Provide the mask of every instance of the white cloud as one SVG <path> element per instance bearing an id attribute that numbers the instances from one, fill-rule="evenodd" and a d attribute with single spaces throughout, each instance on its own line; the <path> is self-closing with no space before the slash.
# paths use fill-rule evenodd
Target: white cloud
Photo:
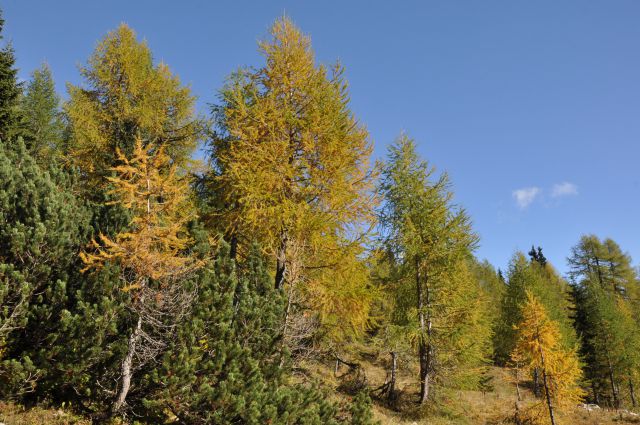
<path id="1" fill-rule="evenodd" d="M 541 193 L 541 189 L 537 187 L 529 187 L 515 190 L 512 194 L 517 204 L 520 209 L 526 209 Z"/>
<path id="2" fill-rule="evenodd" d="M 552 188 L 552 193 L 551 195 L 554 199 L 559 197 L 577 195 L 578 193 L 577 187 L 575 184 L 568 182 L 562 182 L 564 183 L 554 184 Z"/>

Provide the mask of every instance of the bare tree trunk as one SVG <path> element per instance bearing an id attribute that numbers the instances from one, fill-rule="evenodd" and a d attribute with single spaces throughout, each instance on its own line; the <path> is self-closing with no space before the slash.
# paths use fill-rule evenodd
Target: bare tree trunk
<path id="1" fill-rule="evenodd" d="M 395 397 L 396 372 L 397 368 L 397 355 L 395 351 L 391 351 L 393 352 L 390 352 L 391 358 L 391 376 L 389 384 L 389 388 L 388 397 L 389 400 L 393 400 Z"/>
<path id="2" fill-rule="evenodd" d="M 632 404 L 632 408 L 633 406 L 635 408 L 637 406 L 637 402 L 636 402 L 634 386 L 632 381 L 630 377 L 628 383 L 629 384 L 630 396 Z"/>
<path id="3" fill-rule="evenodd" d="M 427 400 L 429 395 L 429 378 L 428 374 L 429 370 L 429 358 L 426 338 L 427 326 L 425 318 L 422 284 L 420 276 L 419 263 L 419 259 L 416 258 L 416 279 L 417 301 L 417 305 L 420 329 L 419 352 L 419 361 L 420 369 L 419 373 L 420 381 L 420 404 L 424 404 Z"/>
<path id="4" fill-rule="evenodd" d="M 523 399 L 521 399 L 521 394 L 519 384 L 519 365 L 520 364 L 516 363 L 515 373 L 515 377 L 516 389 L 517 398 L 516 406 L 518 406 L 518 404 L 517 402 L 519 402 Z"/>
<path id="5" fill-rule="evenodd" d="M 539 373 L 538 368 L 534 368 L 533 371 L 533 388 L 534 396 L 536 397 L 540 397 L 540 396 Z"/>
<path id="6" fill-rule="evenodd" d="M 608 352 L 607 354 L 608 368 L 611 387 L 614 406 L 614 408 L 618 409 L 619 407 L 619 401 L 618 392 L 614 376 L 613 368 L 611 362 Z"/>
<path id="7" fill-rule="evenodd" d="M 556 425 L 549 387 L 546 371 L 544 353 L 540 347 L 540 351 L 542 370 L 543 383 L 545 391 L 545 396 L 549 413 L 551 425 Z"/>
<path id="8" fill-rule="evenodd" d="M 234 232 L 230 238 L 230 258 L 235 261 L 237 256 L 238 244 L 238 239 L 236 233 Z"/>
<path id="9" fill-rule="evenodd" d="M 514 409 L 515 407 L 514 419 L 514 423 L 517 425 L 521 425 L 522 423 L 520 417 L 520 408 L 519 403 L 517 400 L 515 403 Z"/>
<path id="10" fill-rule="evenodd" d="M 284 355 L 284 350 L 287 344 L 287 332 L 289 332 L 290 311 L 291 307 L 292 299 L 291 301 L 292 293 L 291 295 L 292 288 L 289 284 L 289 289 L 287 297 L 287 306 L 285 312 L 284 322 L 283 326 L 280 350 L 280 359 L 279 366 L 282 368 L 284 365 L 285 359 Z M 338 369 L 338 363 L 336 363 L 336 374 Z"/>
<path id="11" fill-rule="evenodd" d="M 121 364 L 121 386 L 117 397 L 112 407 L 112 413 L 117 414 L 125 403 L 126 397 L 129 391 L 132 377 L 132 367 L 133 359 L 141 333 L 142 327 L 142 318 L 139 314 L 137 321 L 136 326 L 129 338 L 127 353 Z"/>
<path id="12" fill-rule="evenodd" d="M 276 263 L 275 286 L 276 289 L 281 289 L 284 285 L 286 269 L 286 263 L 287 239 L 287 235 L 285 231 L 282 231 L 280 238 L 280 245 L 277 254 Z"/>

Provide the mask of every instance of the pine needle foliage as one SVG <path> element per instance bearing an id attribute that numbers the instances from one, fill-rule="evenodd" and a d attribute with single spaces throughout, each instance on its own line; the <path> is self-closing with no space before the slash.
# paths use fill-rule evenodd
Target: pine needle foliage
<path id="1" fill-rule="evenodd" d="M 232 76 L 221 94 L 221 102 L 214 109 L 219 130 L 211 143 L 213 169 L 209 181 L 219 206 L 211 213 L 212 227 L 219 227 L 236 246 L 241 256 L 255 239 L 275 263 L 274 280 L 277 288 L 293 285 L 302 295 L 302 303 L 318 314 L 327 332 L 337 337 L 363 333 L 373 292 L 367 289 L 360 259 L 366 234 L 373 217 L 373 176 L 368 162 L 372 148 L 367 132 L 350 111 L 347 85 L 340 64 L 330 68 L 316 65 L 310 39 L 286 17 L 277 20 L 271 28 L 270 38 L 258 44 L 266 64 L 257 70 L 242 70 Z"/>
<path id="2" fill-rule="evenodd" d="M 456 376 L 460 377 L 482 363 L 489 339 L 489 325 L 483 320 L 486 309 L 480 288 L 467 267 L 467 256 L 478 242 L 465 211 L 452 205 L 447 174 L 435 178 L 434 170 L 417 156 L 414 142 L 404 134 L 390 147 L 388 160 L 383 169 L 380 191 L 384 196 L 384 204 L 380 216 L 385 250 L 390 254 L 391 280 L 395 282 L 395 322 L 404 327 L 404 334 L 417 348 L 420 366 L 421 402 L 425 403 L 430 396 L 432 384 L 443 385 Z"/>
<path id="3" fill-rule="evenodd" d="M 189 158 L 202 131 L 202 124 L 194 115 L 195 99 L 188 87 L 182 86 L 178 77 L 171 72 L 166 64 L 154 64 L 152 54 L 146 43 L 138 41 L 133 30 L 123 24 L 100 41 L 86 66 L 80 68 L 80 72 L 86 83 L 84 87 L 68 84 L 69 101 L 63 107 L 70 125 L 70 139 L 67 151 L 72 163 L 80 168 L 87 176 L 89 187 L 103 188 L 106 182 L 104 178 L 118 161 L 117 147 L 127 156 L 133 153 L 136 138 L 140 137 L 146 142 L 165 149 L 168 156 L 179 165 L 183 165 Z"/>
<path id="4" fill-rule="evenodd" d="M 554 425 L 558 423 L 557 413 L 554 409 L 573 407 L 581 401 L 585 394 L 579 385 L 582 376 L 582 372 L 577 354 L 577 349 L 567 350 L 562 347 L 560 328 L 557 322 L 550 319 L 544 307 L 531 292 L 527 290 L 526 295 L 527 299 L 522 309 L 524 318 L 516 328 L 518 339 L 512 355 L 512 361 L 519 363 L 524 362 L 524 368 L 530 371 L 536 369 L 540 371 L 543 383 L 542 390 L 543 401 L 538 402 L 528 408 L 529 419 L 534 423 L 550 423 Z"/>
<path id="5" fill-rule="evenodd" d="M 192 257 L 182 254 L 192 241 L 185 232 L 186 224 L 195 218 L 195 212 L 189 197 L 189 180 L 179 175 L 176 165 L 169 165 L 170 159 L 161 148 L 156 150 L 150 145 L 143 145 L 141 139 L 137 138 L 133 155 L 129 160 L 118 148 L 117 155 L 122 164 L 111 169 L 117 176 L 107 178 L 113 187 L 108 193 L 117 199 L 111 203 L 120 205 L 131 213 L 132 218 L 129 229 L 120 233 L 113 239 L 101 233 L 99 241 L 93 240 L 92 245 L 95 251 L 85 251 L 80 254 L 85 266 L 85 270 L 100 268 L 107 262 L 116 262 L 136 276 L 122 290 L 138 289 L 146 280 L 161 280 L 186 274 L 198 264 Z"/>

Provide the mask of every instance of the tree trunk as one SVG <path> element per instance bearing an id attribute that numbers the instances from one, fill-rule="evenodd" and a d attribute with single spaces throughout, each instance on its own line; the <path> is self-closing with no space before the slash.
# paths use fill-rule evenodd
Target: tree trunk
<path id="1" fill-rule="evenodd" d="M 607 354 L 608 368 L 611 387 L 614 406 L 613 407 L 617 409 L 619 408 L 619 401 L 618 392 L 614 376 L 613 368 L 611 362 L 608 352 Z"/>
<path id="2" fill-rule="evenodd" d="M 540 337 L 538 329 L 536 332 L 536 337 L 538 341 L 538 349 L 540 357 L 541 365 L 541 369 L 545 394 L 545 397 L 549 413 L 550 421 L 551 425 L 556 425 L 551 397 L 549 387 L 546 370 L 545 360 L 544 353 L 540 344 Z"/>
<path id="3" fill-rule="evenodd" d="M 539 373 L 538 368 L 534 368 L 533 371 L 533 388 L 534 396 L 536 397 L 540 397 L 539 375 Z"/>
<path id="4" fill-rule="evenodd" d="M 516 406 L 517 408 L 518 404 L 517 402 L 519 402 L 522 400 L 521 395 L 519 384 L 519 366 L 516 362 L 515 375 L 516 392 L 517 398 Z"/>
<path id="5" fill-rule="evenodd" d="M 133 359 L 141 333 L 142 323 L 142 319 L 139 315 L 136 326 L 129 338 L 127 353 L 121 365 L 121 387 L 117 397 L 112 407 L 112 411 L 115 415 L 120 411 L 124 404 L 130 388 L 132 373 L 132 367 Z"/>
<path id="6" fill-rule="evenodd" d="M 230 238 L 230 259 L 235 261 L 237 256 L 238 240 L 236 233 L 234 232 Z"/>
<path id="7" fill-rule="evenodd" d="M 629 384 L 630 396 L 632 404 L 632 407 L 635 408 L 637 404 L 636 402 L 634 386 L 632 381 L 630 377 L 629 380 Z"/>
<path id="8" fill-rule="evenodd" d="M 544 352 L 540 349 L 543 383 L 545 392 L 545 396 L 549 413 L 551 425 L 556 425 L 553 408 L 551 398 L 547 377 L 545 365 Z"/>
<path id="9" fill-rule="evenodd" d="M 388 399 L 391 400 L 395 399 L 396 372 L 397 368 L 397 355 L 395 351 L 390 352 L 391 358 L 391 375 L 389 385 Z"/>
<path id="10" fill-rule="evenodd" d="M 418 315 L 420 328 L 419 351 L 419 361 L 420 369 L 419 373 L 420 381 L 420 404 L 424 404 L 427 400 L 429 395 L 429 378 L 428 374 L 429 370 L 429 358 L 426 337 L 426 326 L 427 328 L 425 317 L 422 284 L 420 276 L 419 263 L 419 259 L 416 258 L 416 282 Z"/>
<path id="11" fill-rule="evenodd" d="M 291 331 L 289 329 L 290 317 L 290 313 L 292 301 L 292 289 L 291 284 L 288 288 L 287 300 L 287 304 L 285 312 L 284 322 L 282 330 L 282 334 L 280 350 L 280 359 L 279 366 L 282 368 L 284 365 L 285 359 L 284 354 L 284 350 L 287 344 L 287 333 Z M 338 370 L 338 363 L 336 363 L 336 374 Z M 291 346 L 287 348 L 292 348 Z"/>
<path id="12" fill-rule="evenodd" d="M 286 259 L 287 241 L 288 243 L 286 232 L 282 231 L 280 239 L 280 245 L 277 253 L 276 262 L 275 287 L 275 289 L 281 289 L 284 285 L 286 269 Z"/>
<path id="13" fill-rule="evenodd" d="M 594 403 L 598 405 L 600 405 L 599 393 L 597 392 L 596 387 L 594 382 L 591 383 L 593 393 Z"/>

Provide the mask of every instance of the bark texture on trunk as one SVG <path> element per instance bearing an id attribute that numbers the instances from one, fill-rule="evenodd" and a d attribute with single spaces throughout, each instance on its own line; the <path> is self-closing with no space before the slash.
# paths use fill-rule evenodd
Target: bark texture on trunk
<path id="1" fill-rule="evenodd" d="M 431 345 L 431 335 L 432 327 L 431 318 L 429 312 L 430 303 L 431 303 L 426 274 L 424 277 L 424 284 L 420 271 L 419 259 L 416 259 L 416 280 L 417 302 L 420 330 L 419 353 L 420 375 L 420 404 L 424 404 L 428 400 L 430 393 L 430 376 L 433 363 L 433 349 Z"/>
<path id="2" fill-rule="evenodd" d="M 280 240 L 280 246 L 279 246 L 276 258 L 275 289 L 281 289 L 284 285 L 286 270 L 286 260 L 287 242 L 288 242 L 286 233 L 282 232 Z"/>
<path id="3" fill-rule="evenodd" d="M 608 369 L 611 388 L 613 401 L 613 407 L 617 409 L 619 408 L 619 402 L 618 389 L 615 380 L 613 368 L 610 358 L 608 353 L 607 352 Z"/>
<path id="4" fill-rule="evenodd" d="M 396 373 L 397 367 L 397 353 L 393 351 L 390 353 L 391 357 L 391 375 L 389 385 L 388 399 L 393 400 L 395 397 Z"/>
<path id="5" fill-rule="evenodd" d="M 121 381 L 120 390 L 116 399 L 112 407 L 112 412 L 115 414 L 119 413 L 123 406 L 130 388 L 132 375 L 133 358 L 137 348 L 138 342 L 140 338 L 142 330 L 142 320 L 141 316 L 138 316 L 136 327 L 129 337 L 127 353 L 121 365 Z"/>
<path id="6" fill-rule="evenodd" d="M 543 383 L 545 392 L 545 396 L 549 413 L 551 425 L 556 425 L 551 397 L 550 393 L 548 380 L 546 372 L 545 363 L 544 352 L 540 349 L 542 372 Z"/>

